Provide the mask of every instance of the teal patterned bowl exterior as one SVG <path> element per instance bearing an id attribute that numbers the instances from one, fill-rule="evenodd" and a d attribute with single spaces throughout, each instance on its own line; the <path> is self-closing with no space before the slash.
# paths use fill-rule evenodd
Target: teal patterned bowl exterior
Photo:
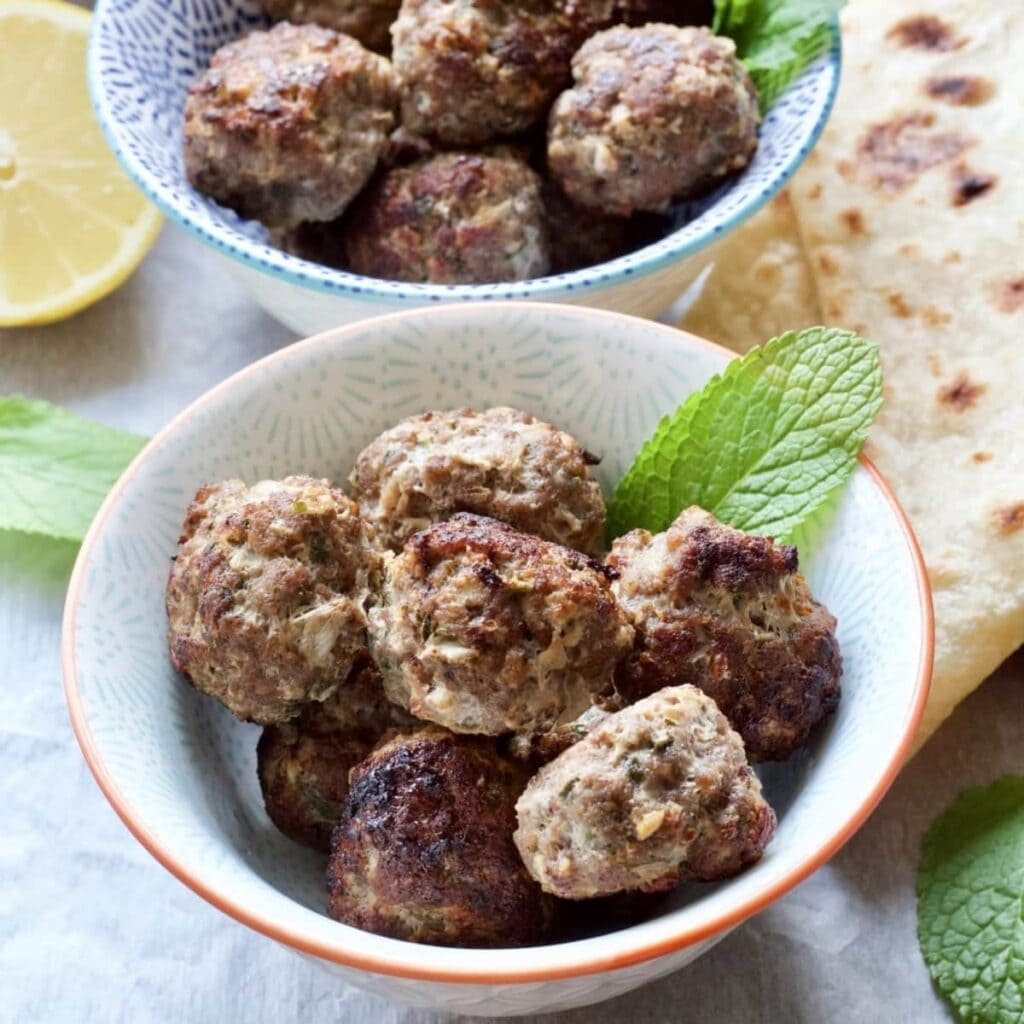
<path id="1" fill-rule="evenodd" d="M 188 686 L 170 667 L 162 591 L 186 506 L 199 484 L 231 476 L 253 481 L 300 471 L 344 481 L 360 448 L 401 417 L 428 409 L 511 403 L 563 426 L 603 458 L 598 474 L 609 490 L 661 417 L 727 363 L 726 350 L 649 321 L 566 306 L 505 303 L 451 306 L 365 321 L 296 344 L 245 369 L 197 401 L 151 442 L 116 485 L 85 541 L 72 579 L 64 624 L 65 679 L 72 719 L 86 757 L 107 797 L 132 831 L 167 868 L 228 914 L 307 954 L 349 982 L 407 1002 L 470 1013 L 517 1014 L 590 1003 L 622 993 L 689 962 L 738 923 L 781 895 L 832 855 L 869 813 L 901 766 L 922 710 L 930 675 L 932 613 L 917 543 L 888 490 L 867 464 L 859 468 L 834 509 L 808 530 L 802 563 L 816 593 L 836 613 L 845 665 L 844 697 L 838 713 L 803 755 L 763 773 L 769 797 L 779 812 L 780 828 L 763 861 L 731 882 L 680 889 L 661 915 L 643 924 L 569 943 L 524 950 L 455 950 L 410 944 L 354 930 L 324 916 L 323 860 L 279 835 L 263 812 L 255 771 L 256 730 Z"/>

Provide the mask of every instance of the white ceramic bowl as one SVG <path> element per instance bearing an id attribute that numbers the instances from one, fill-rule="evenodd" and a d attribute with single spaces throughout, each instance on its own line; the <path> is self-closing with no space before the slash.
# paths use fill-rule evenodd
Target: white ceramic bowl
<path id="1" fill-rule="evenodd" d="M 109 143 L 127 172 L 164 213 L 224 256 L 263 307 L 300 334 L 309 334 L 365 317 L 441 302 L 476 300 L 531 299 L 582 304 L 656 317 L 679 295 L 692 275 L 683 259 L 740 225 L 781 188 L 807 155 L 827 120 L 839 81 L 840 59 L 838 24 L 833 27 L 833 49 L 819 59 L 777 100 L 761 125 L 759 150 L 747 170 L 698 203 L 682 204 L 673 212 L 678 229 L 662 240 L 619 259 L 582 270 L 516 284 L 472 286 L 417 285 L 378 280 L 326 268 L 282 252 L 268 245 L 265 230 L 196 193 L 185 179 L 182 151 L 182 111 L 188 86 L 219 45 L 265 23 L 256 0 L 97 0 L 89 49 L 89 82 L 96 113 Z"/>
<path id="2" fill-rule="evenodd" d="M 875 471 L 863 460 L 833 512 L 811 530 L 802 563 L 815 591 L 837 616 L 845 665 L 844 696 L 838 713 L 805 754 L 764 774 L 768 794 L 780 815 L 780 827 L 762 862 L 729 883 L 684 887 L 659 917 L 642 924 L 579 941 L 522 950 L 461 950 L 411 944 L 357 931 L 324 916 L 323 860 L 279 835 L 264 814 L 255 774 L 256 731 L 189 687 L 170 667 L 165 640 L 164 584 L 186 505 L 200 483 L 235 476 L 251 481 L 300 471 L 344 481 L 358 451 L 379 432 L 406 415 L 433 408 L 512 403 L 563 426 L 604 459 L 598 473 L 609 489 L 662 416 L 724 366 L 730 355 L 714 345 L 649 321 L 567 306 L 505 303 L 440 308 L 365 321 L 291 346 L 247 368 L 199 399 L 149 444 L 116 485 L 84 542 L 69 589 L 64 628 L 65 679 L 72 720 L 83 751 L 105 794 L 137 838 L 174 874 L 228 914 L 326 965 L 337 978 L 410 1003 L 468 1012 L 514 1014 L 586 1004 L 614 996 L 690 962 L 741 921 L 776 899 L 830 857 L 869 814 L 902 764 L 927 696 L 932 646 L 930 597 L 917 545 L 902 512 Z"/>

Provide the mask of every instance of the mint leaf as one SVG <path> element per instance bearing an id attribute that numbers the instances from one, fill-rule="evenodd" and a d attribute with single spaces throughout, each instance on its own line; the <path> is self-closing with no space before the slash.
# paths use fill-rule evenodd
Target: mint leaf
<path id="1" fill-rule="evenodd" d="M 685 507 L 699 505 L 723 521 L 748 532 L 784 536 L 808 518 L 852 473 L 861 447 L 883 397 L 877 346 L 850 332 L 832 328 L 816 327 L 779 336 L 736 360 L 659 425 L 617 487 L 607 510 L 611 537 L 641 526 L 656 533 L 666 528 Z"/>
<path id="2" fill-rule="evenodd" d="M 924 958 L 938 987 L 967 1024 L 1019 1024 L 1024 1018 L 1024 776 L 1006 776 L 988 787 L 965 790 L 934 822 L 925 837 L 917 881 L 919 940 Z"/>
<path id="3" fill-rule="evenodd" d="M 18 397 L 0 397 L 0 529 L 37 533 L 70 540 L 81 540 L 99 506 L 124 468 L 145 443 L 145 438 L 110 428 L 45 402 Z"/>
<path id="4" fill-rule="evenodd" d="M 738 56 L 750 74 L 758 91 L 762 111 L 766 111 L 791 82 L 815 59 L 827 50 L 832 42 L 831 24 L 846 0 L 715 0 L 713 32 L 731 37 L 736 43 Z"/>

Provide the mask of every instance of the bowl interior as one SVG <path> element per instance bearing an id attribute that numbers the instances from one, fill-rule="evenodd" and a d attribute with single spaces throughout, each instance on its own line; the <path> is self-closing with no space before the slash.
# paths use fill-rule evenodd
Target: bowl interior
<path id="1" fill-rule="evenodd" d="M 431 408 L 512 404 L 556 422 L 604 457 L 598 471 L 607 492 L 660 418 L 727 362 L 725 351 L 655 323 L 561 306 L 451 307 L 366 321 L 291 347 L 245 370 L 201 399 L 151 443 L 118 485 L 85 543 L 71 588 L 67 624 L 69 698 L 79 735 L 108 795 L 139 836 L 178 874 L 224 908 L 277 937 L 347 963 L 355 950 L 387 972 L 523 972 L 556 962 L 570 971 L 603 957 L 715 928 L 751 913 L 802 876 L 840 841 L 882 791 L 923 700 L 928 612 L 911 543 L 882 488 L 860 467 L 834 508 L 814 526 L 802 563 L 816 593 L 837 616 L 845 667 L 843 703 L 834 719 L 800 758 L 764 773 L 769 797 L 780 813 L 780 828 L 763 861 L 734 881 L 679 890 L 657 917 L 625 930 L 541 950 L 457 951 L 412 945 L 356 931 L 324 917 L 323 859 L 279 835 L 264 814 L 256 780 L 254 749 L 258 732 L 188 686 L 171 668 L 166 648 L 163 588 L 186 505 L 200 483 L 235 476 L 249 481 L 301 471 L 344 481 L 359 449 L 401 417 Z"/>
<path id="2" fill-rule="evenodd" d="M 430 300 L 524 298 L 591 290 L 626 277 L 648 273 L 697 250 L 740 224 L 781 188 L 813 146 L 830 111 L 839 79 L 839 35 L 835 28 L 833 49 L 814 62 L 772 106 L 759 131 L 759 149 L 748 169 L 699 201 L 676 205 L 671 214 L 677 229 L 656 243 L 596 267 L 521 283 L 466 286 L 419 285 L 377 280 L 323 267 L 287 254 L 267 244 L 267 233 L 259 224 L 248 222 L 191 189 L 184 174 L 182 143 L 182 112 L 188 87 L 220 45 L 266 24 L 257 0 L 97 0 L 89 51 L 89 81 L 97 116 L 113 150 L 134 180 L 167 215 L 229 256 L 286 280 L 323 292 L 390 301 L 401 298 Z"/>

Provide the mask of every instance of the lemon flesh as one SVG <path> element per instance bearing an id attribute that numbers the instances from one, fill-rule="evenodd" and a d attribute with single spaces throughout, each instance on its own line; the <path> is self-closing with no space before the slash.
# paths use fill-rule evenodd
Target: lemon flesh
<path id="1" fill-rule="evenodd" d="M 65 318 L 104 297 L 128 277 L 155 241 L 162 218 L 129 181 L 108 149 L 90 108 L 86 78 L 86 50 L 90 16 L 84 10 L 57 0 L 4 0 L 0 5 L 0 183 L 0 327 L 46 323 Z"/>

